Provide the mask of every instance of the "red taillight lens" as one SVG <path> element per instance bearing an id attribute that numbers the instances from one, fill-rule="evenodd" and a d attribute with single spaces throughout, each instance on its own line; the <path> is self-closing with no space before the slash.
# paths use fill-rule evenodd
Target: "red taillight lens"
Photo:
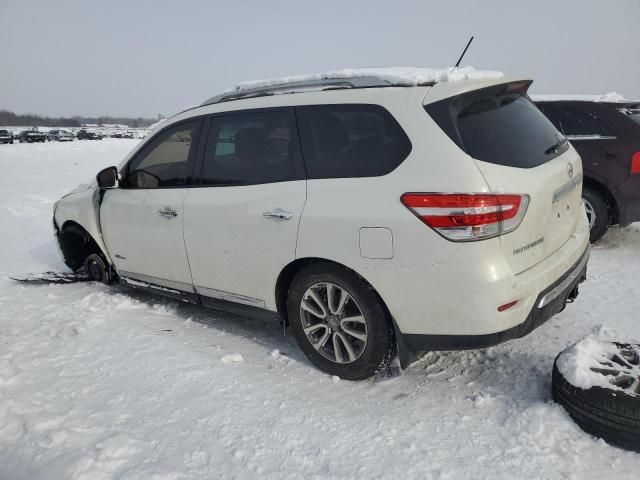
<path id="1" fill-rule="evenodd" d="M 632 156 L 631 165 L 631 174 L 640 174 L 640 151 L 639 151 L 635 152 Z"/>
<path id="2" fill-rule="evenodd" d="M 401 196 L 401 202 L 426 224 L 448 239 L 455 241 L 470 241 L 483 239 L 507 233 L 516 229 L 523 219 L 529 200 L 528 195 L 496 194 L 443 194 L 407 193 Z"/>

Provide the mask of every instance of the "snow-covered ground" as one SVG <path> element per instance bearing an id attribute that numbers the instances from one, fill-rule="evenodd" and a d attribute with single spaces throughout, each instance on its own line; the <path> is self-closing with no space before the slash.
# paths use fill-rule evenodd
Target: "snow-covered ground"
<path id="1" fill-rule="evenodd" d="M 589 275 L 576 302 L 529 337 L 485 351 L 430 354 L 395 379 L 354 383 L 335 380 L 312 367 L 289 336 L 283 338 L 278 323 L 235 317 L 126 289 L 86 283 L 61 286 L 25 286 L 6 279 L 8 275 L 63 269 L 52 239 L 51 210 L 54 200 L 104 167 L 118 162 L 137 141 L 115 141 L 0 145 L 0 480 L 116 479 L 375 479 L 380 478 L 433 479 L 567 479 L 639 479 L 640 455 L 612 448 L 582 432 L 550 397 L 550 371 L 556 353 L 603 323 L 626 337 L 640 338 L 640 224 L 611 231 L 592 252 Z"/>

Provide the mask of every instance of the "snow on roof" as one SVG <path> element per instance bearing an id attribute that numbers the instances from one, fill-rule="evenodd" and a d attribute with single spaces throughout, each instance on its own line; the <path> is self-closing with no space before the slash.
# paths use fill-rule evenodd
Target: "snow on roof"
<path id="1" fill-rule="evenodd" d="M 412 86 L 423 85 L 440 82 L 453 82 L 467 80 L 476 80 L 500 78 L 505 75 L 501 72 L 476 70 L 470 66 L 457 68 L 453 67 L 442 69 L 411 67 L 386 67 L 354 68 L 331 71 L 321 73 L 291 76 L 272 79 L 249 81 L 240 83 L 226 92 L 240 92 L 253 89 L 278 86 L 294 82 L 305 82 L 327 80 L 334 80 L 364 77 L 376 77 L 398 86 Z"/>
<path id="2" fill-rule="evenodd" d="M 538 95 L 531 95 L 532 100 L 537 101 L 578 101 L 601 102 L 625 102 L 630 100 L 625 99 L 624 96 L 616 92 L 610 92 L 603 95 L 590 95 L 570 94 Z"/>

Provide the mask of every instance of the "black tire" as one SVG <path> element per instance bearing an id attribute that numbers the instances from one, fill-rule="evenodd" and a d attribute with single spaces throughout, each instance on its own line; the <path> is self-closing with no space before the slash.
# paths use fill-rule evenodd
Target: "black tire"
<path id="1" fill-rule="evenodd" d="M 115 282 L 115 274 L 102 254 L 91 253 L 84 262 L 84 269 L 91 280 L 103 283 L 109 285 Z"/>
<path id="2" fill-rule="evenodd" d="M 623 391 L 598 387 L 592 387 L 586 390 L 572 385 L 564 377 L 557 367 L 557 361 L 561 353 L 554 363 L 552 378 L 552 394 L 555 401 L 562 405 L 575 422 L 586 432 L 603 439 L 609 444 L 630 450 L 640 452 L 640 395 L 634 395 L 628 394 Z M 635 345 L 636 348 L 640 350 L 640 346 Z"/>
<path id="3" fill-rule="evenodd" d="M 601 239 L 607 232 L 611 223 L 611 217 L 607 203 L 601 194 L 588 188 L 583 188 L 582 196 L 586 206 L 590 205 L 595 215 L 595 220 L 590 229 L 590 242 L 594 243 Z M 586 211 L 590 211 L 588 207 Z"/>
<path id="4" fill-rule="evenodd" d="M 65 227 L 59 235 L 59 245 L 63 255 L 63 261 L 72 271 L 77 272 L 83 268 L 88 257 L 92 254 L 96 254 L 104 258 L 104 256 L 96 242 L 83 228 L 76 224 L 72 224 Z"/>
<path id="5" fill-rule="evenodd" d="M 372 376 L 389 366 L 397 351 L 394 327 L 386 308 L 374 290 L 361 278 L 347 269 L 331 263 L 320 262 L 303 267 L 293 279 L 288 292 L 287 303 L 288 319 L 298 344 L 310 361 L 323 372 L 349 380 L 362 380 Z M 316 350 L 303 330 L 303 320 L 301 314 L 301 303 L 305 294 L 310 287 L 323 282 L 329 282 L 347 292 L 361 311 L 366 323 L 367 339 L 364 348 L 356 359 L 347 363 L 338 363 L 327 358 Z"/>

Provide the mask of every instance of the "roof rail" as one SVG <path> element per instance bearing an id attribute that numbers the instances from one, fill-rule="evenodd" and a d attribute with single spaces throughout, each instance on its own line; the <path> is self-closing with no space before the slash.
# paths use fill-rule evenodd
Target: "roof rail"
<path id="1" fill-rule="evenodd" d="M 391 82 L 375 76 L 363 76 L 340 79 L 323 79 L 285 82 L 270 86 L 265 86 L 254 88 L 246 88 L 238 87 L 234 90 L 226 92 L 210 98 L 199 106 L 203 106 L 246 98 L 279 94 L 286 93 L 294 93 L 306 91 L 318 91 L 330 89 L 353 88 L 364 88 L 383 87 L 392 86 Z"/>

